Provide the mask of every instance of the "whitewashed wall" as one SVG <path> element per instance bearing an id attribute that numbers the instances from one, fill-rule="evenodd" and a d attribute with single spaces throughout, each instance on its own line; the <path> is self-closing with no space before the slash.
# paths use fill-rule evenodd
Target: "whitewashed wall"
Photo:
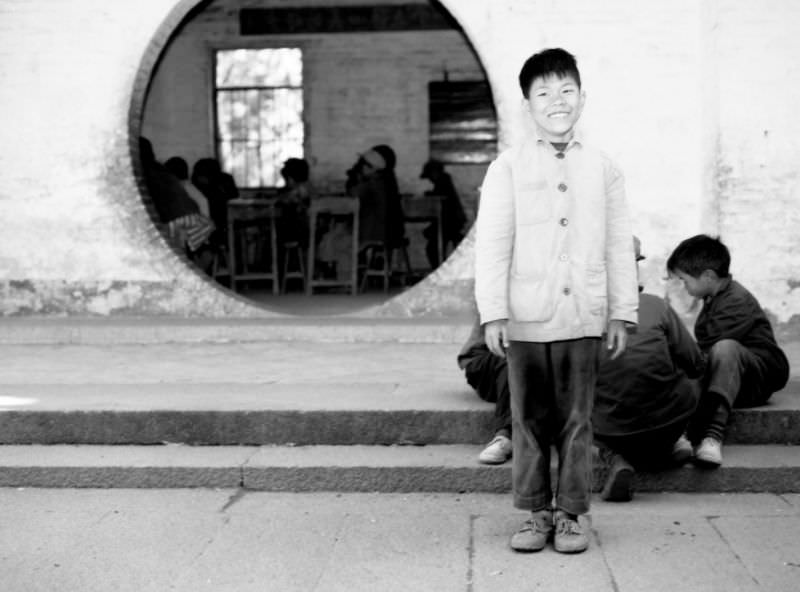
<path id="1" fill-rule="evenodd" d="M 582 123 L 589 140 L 603 146 L 625 169 L 631 208 L 649 257 L 643 271 L 649 291 L 664 291 L 663 262 L 676 241 L 701 231 L 721 234 L 733 253 L 733 272 L 790 333 L 800 308 L 800 259 L 795 255 L 800 237 L 794 229 L 798 214 L 799 119 L 793 112 L 800 99 L 800 71 L 793 61 L 800 44 L 795 32 L 800 22 L 799 5 L 791 0 L 660 0 L 656 1 L 594 0 L 443 0 L 471 39 L 493 86 L 505 146 L 522 134 L 516 74 L 524 58 L 545 46 L 563 46 L 577 55 L 589 97 Z M 0 150 L 0 212 L 5 228 L 0 235 L 0 313 L 9 314 L 70 312 L 227 315 L 264 314 L 211 287 L 168 251 L 149 225 L 137 193 L 128 151 L 129 109 L 144 96 L 135 76 L 166 44 L 165 19 L 176 19 L 192 5 L 171 0 L 69 0 L 0 0 L 0 108 L 4 132 Z M 379 314 L 436 314 L 456 308 L 466 298 L 471 272 L 469 241 L 434 276 L 381 310 Z"/>

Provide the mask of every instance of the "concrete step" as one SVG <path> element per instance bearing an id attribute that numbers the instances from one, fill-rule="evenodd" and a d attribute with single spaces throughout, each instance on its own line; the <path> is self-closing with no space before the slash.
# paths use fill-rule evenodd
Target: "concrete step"
<path id="1" fill-rule="evenodd" d="M 194 343 L 241 343 L 303 341 L 322 343 L 420 343 L 461 344 L 468 338 L 472 321 L 470 317 L 458 316 L 435 318 L 397 318 L 363 317 L 349 315 L 327 316 L 285 316 L 271 318 L 253 319 L 237 318 L 217 319 L 170 317 L 128 317 L 98 318 L 94 317 L 58 318 L 33 317 L 0 319 L 0 344 L 46 344 L 99 345 Z"/>
<path id="2" fill-rule="evenodd" d="M 487 442 L 492 432 L 493 406 L 478 399 L 466 386 L 431 382 L 402 385 L 372 384 L 182 384 L 168 383 L 109 385 L 4 385 L 0 399 L 32 402 L 28 405 L 0 407 L 0 444 L 141 444 L 181 443 L 195 445 L 318 445 L 479 444 Z M 767 407 L 735 410 L 726 441 L 735 444 L 800 444 L 800 382 L 791 382 L 787 389 L 774 395 Z"/>
<path id="3" fill-rule="evenodd" d="M 436 446 L 336 446 L 196 447 L 177 445 L 149 446 L 0 446 L 0 487 L 116 488 L 226 488 L 241 487 L 253 490 L 305 492 L 316 491 L 365 492 L 510 492 L 511 467 L 509 463 L 499 466 L 479 465 L 476 460 L 480 447 L 464 445 Z M 639 491 L 707 492 L 800 492 L 800 451 L 797 447 L 774 445 L 730 446 L 724 448 L 725 464 L 716 470 L 701 469 L 690 465 L 659 473 L 639 473 L 634 486 Z M 602 486 L 603 468 L 595 469 L 595 491 Z"/>

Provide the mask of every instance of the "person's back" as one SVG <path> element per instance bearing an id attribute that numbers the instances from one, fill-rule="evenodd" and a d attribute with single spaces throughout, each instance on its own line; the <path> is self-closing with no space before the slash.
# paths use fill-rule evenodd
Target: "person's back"
<path id="1" fill-rule="evenodd" d="M 595 435 L 615 437 L 644 432 L 687 419 L 695 409 L 699 395 L 699 386 L 694 380 L 702 375 L 704 364 L 701 352 L 678 316 L 661 297 L 649 294 L 639 294 L 639 323 L 635 332 L 629 336 L 625 354 L 614 360 L 602 360 L 599 368 L 592 421 Z M 681 428 L 669 444 L 669 448 L 683 431 Z"/>
<path id="2" fill-rule="evenodd" d="M 682 281 L 689 295 L 703 300 L 703 307 L 695 323 L 695 335 L 699 345 L 708 358 L 705 385 L 700 404 L 690 427 L 689 437 L 696 443 L 695 458 L 703 464 L 714 467 L 722 463 L 721 449 L 732 408 L 757 406 L 766 403 L 772 394 L 784 387 L 789 377 L 789 363 L 784 353 L 778 345 L 770 323 L 756 298 L 729 274 L 730 254 L 727 248 L 719 239 L 704 235 L 697 235 L 681 242 L 667 260 L 667 271 Z"/>
<path id="3" fill-rule="evenodd" d="M 207 218 L 210 218 L 210 212 L 208 200 L 205 196 L 189 179 L 189 171 L 187 162 L 182 157 L 174 156 L 164 162 L 164 167 L 180 181 L 187 194 L 197 205 L 200 213 Z"/>
<path id="4" fill-rule="evenodd" d="M 146 138 L 140 138 L 140 153 L 146 182 L 154 207 L 161 222 L 166 224 L 187 215 L 199 213 L 199 208 L 186 191 L 179 179 L 156 160 L 151 144 Z"/>

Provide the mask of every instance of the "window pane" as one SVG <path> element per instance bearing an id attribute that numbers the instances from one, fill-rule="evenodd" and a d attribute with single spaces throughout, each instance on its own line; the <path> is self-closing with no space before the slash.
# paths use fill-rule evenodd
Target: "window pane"
<path id="1" fill-rule="evenodd" d="M 302 51 L 297 48 L 278 48 L 274 49 L 249 49 L 221 50 L 216 52 L 216 88 L 221 88 L 241 86 L 289 86 L 298 87 L 302 86 Z"/>
<path id="2" fill-rule="evenodd" d="M 231 173 L 240 187 L 281 187 L 284 183 L 279 171 L 288 157 L 303 157 L 304 128 L 303 123 L 302 57 L 300 49 L 278 49 L 221 51 L 217 53 L 217 81 L 216 100 L 219 156 L 223 167 Z"/>

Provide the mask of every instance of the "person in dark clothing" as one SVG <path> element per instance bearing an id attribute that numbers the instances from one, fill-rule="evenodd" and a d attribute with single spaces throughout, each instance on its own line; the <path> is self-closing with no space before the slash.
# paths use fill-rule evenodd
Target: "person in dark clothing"
<path id="1" fill-rule="evenodd" d="M 239 193 L 234 180 L 231 175 L 222 171 L 219 162 L 213 158 L 201 158 L 194 164 L 191 181 L 203 194 L 208 200 L 210 216 L 216 226 L 217 230 L 212 237 L 213 241 L 218 244 L 226 244 L 227 224 L 227 202 L 238 197 Z"/>
<path id="2" fill-rule="evenodd" d="M 478 319 L 476 318 L 469 336 L 457 357 L 458 366 L 464 371 L 467 382 L 483 400 L 495 404 L 495 411 L 493 423 L 494 436 L 478 456 L 479 462 L 486 464 L 501 464 L 510 459 L 512 453 L 510 397 L 506 360 L 493 354 L 486 345 L 482 328 Z"/>
<path id="3" fill-rule="evenodd" d="M 660 469 L 672 463 L 683 463 L 692 456 L 691 445 L 683 436 L 700 396 L 699 380 L 704 370 L 704 360 L 701 352 L 688 330 L 673 309 L 660 297 L 639 292 L 639 323 L 634 334 L 629 335 L 627 348 L 624 355 L 614 360 L 606 358 L 601 361 L 597 380 L 592 421 L 595 441 L 608 474 L 601 494 L 602 498 L 611 501 L 629 501 L 633 497 L 632 482 L 635 469 Z M 634 237 L 634 248 L 637 262 L 643 259 L 640 241 Z"/>
<path id="4" fill-rule="evenodd" d="M 145 181 L 160 222 L 166 224 L 189 214 L 200 213 L 197 205 L 186 192 L 179 179 L 171 173 L 156 159 L 151 142 L 146 137 L 140 137 L 140 157 L 143 169 Z"/>
<path id="5" fill-rule="evenodd" d="M 147 138 L 140 137 L 140 155 L 146 184 L 159 220 L 163 224 L 162 231 L 173 246 L 182 251 L 202 269 L 207 270 L 210 263 L 206 246 L 214 230 L 213 222 L 201 214 L 198 204 L 194 201 L 179 178 L 173 174 L 164 166 L 156 160 L 152 145 Z"/>
<path id="6" fill-rule="evenodd" d="M 347 191 L 352 195 L 358 198 L 360 203 L 359 220 L 360 243 L 381 242 L 388 249 L 405 246 L 405 231 L 403 211 L 393 167 L 395 163 L 394 153 L 388 146 L 382 145 L 372 148 L 361 155 L 356 163 L 348 172 Z"/>
<path id="7" fill-rule="evenodd" d="M 464 237 L 464 227 L 467 221 L 463 206 L 453 183 L 451 176 L 445 171 L 443 163 L 434 159 L 430 159 L 424 164 L 420 177 L 433 183 L 433 188 L 425 194 L 441 198 L 441 216 L 442 246 L 445 251 L 450 243 L 454 250 Z M 426 253 L 431 267 L 435 269 L 440 263 L 438 249 L 438 228 L 433 224 L 424 229 L 423 234 L 427 240 Z"/>
<path id="8" fill-rule="evenodd" d="M 728 249 L 719 239 L 701 234 L 685 240 L 678 245 L 666 262 L 668 272 L 682 281 L 689 295 L 703 300 L 703 307 L 695 322 L 695 336 L 699 346 L 706 356 L 706 370 L 700 402 L 690 424 L 688 436 L 696 445 L 694 452 L 696 461 L 711 468 L 722 465 L 722 444 L 732 408 L 764 405 L 772 394 L 785 386 L 789 377 L 789 364 L 785 354 L 776 342 L 771 324 L 756 298 L 745 288 L 733 279 L 729 272 L 730 256 Z"/>
<path id="9" fill-rule="evenodd" d="M 280 171 L 285 181 L 285 186 L 280 190 L 276 201 L 276 205 L 280 213 L 280 221 L 278 229 L 278 243 L 297 242 L 304 248 L 308 245 L 308 213 L 311 197 L 309 183 L 309 166 L 306 159 L 288 158 Z"/>

